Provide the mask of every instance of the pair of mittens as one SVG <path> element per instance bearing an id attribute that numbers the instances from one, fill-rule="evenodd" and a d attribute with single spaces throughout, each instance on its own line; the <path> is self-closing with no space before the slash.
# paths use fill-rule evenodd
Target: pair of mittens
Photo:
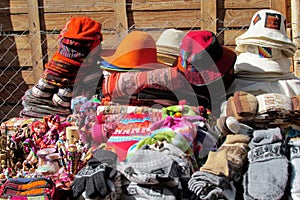
<path id="1" fill-rule="evenodd" d="M 288 179 L 288 160 L 285 154 L 285 150 L 283 140 L 283 136 L 281 132 L 280 128 L 271 128 L 273 129 L 259 130 L 255 130 L 253 133 L 253 137 L 249 144 L 250 149 L 248 153 L 248 158 L 249 164 L 248 169 L 244 175 L 243 183 L 244 193 L 244 199 L 280 199 L 284 194 Z"/>
<path id="2" fill-rule="evenodd" d="M 223 144 L 219 147 L 217 151 L 212 151 L 208 154 L 208 158 L 206 162 L 199 170 L 214 174 L 218 176 L 225 176 L 230 182 L 231 180 L 238 181 L 242 176 L 242 172 L 244 165 L 247 161 L 248 145 L 250 138 L 249 136 L 240 134 L 235 135 L 227 135 L 226 139 Z"/>

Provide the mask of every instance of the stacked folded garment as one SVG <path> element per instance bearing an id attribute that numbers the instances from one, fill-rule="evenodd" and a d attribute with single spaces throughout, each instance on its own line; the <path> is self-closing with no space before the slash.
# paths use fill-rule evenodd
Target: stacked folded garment
<path id="1" fill-rule="evenodd" d="M 291 98 L 283 94 L 275 93 L 268 93 L 255 96 L 249 93 L 242 91 L 236 91 L 232 97 L 229 97 L 227 102 L 225 102 L 222 113 L 221 117 L 228 116 L 232 116 L 236 118 L 239 122 L 242 122 L 254 128 L 262 129 L 263 128 L 273 128 L 278 127 L 283 128 L 287 128 L 295 124 L 295 125 L 299 124 L 299 114 L 297 104 L 297 95 Z"/>
<path id="2" fill-rule="evenodd" d="M 256 97 L 258 101 L 258 107 L 257 114 L 253 121 L 256 122 L 260 126 L 265 127 L 267 126 L 271 128 L 279 127 L 282 128 L 287 128 L 291 125 L 292 119 L 291 113 L 292 109 L 292 105 L 291 98 L 285 95 L 273 93 L 267 93 L 269 94 L 265 94 L 256 96 Z"/>
<path id="3" fill-rule="evenodd" d="M 41 77 L 37 84 L 31 89 L 29 89 L 23 97 L 22 106 L 23 104 L 24 108 L 19 115 L 23 116 L 38 117 L 45 115 L 58 114 L 65 116 L 71 114 L 71 101 L 73 94 L 73 90 L 80 84 L 77 84 L 78 80 L 82 80 L 88 68 L 92 63 L 90 59 L 86 63 L 85 60 L 92 51 L 96 51 L 102 40 L 101 28 L 101 24 L 87 17 L 75 17 L 70 19 L 60 33 L 58 40 L 58 50 L 49 62 L 45 64 L 45 69 L 41 75 Z"/>
<path id="4" fill-rule="evenodd" d="M 154 145 L 143 145 L 133 156 L 128 162 L 118 166 L 118 170 L 127 178 L 124 181 L 124 191 L 122 195 L 122 199 L 164 199 L 171 200 L 188 198 L 189 195 L 186 186 L 192 172 L 190 166 L 191 164 L 183 151 L 174 145 L 167 142 L 163 142 L 157 147 Z"/>

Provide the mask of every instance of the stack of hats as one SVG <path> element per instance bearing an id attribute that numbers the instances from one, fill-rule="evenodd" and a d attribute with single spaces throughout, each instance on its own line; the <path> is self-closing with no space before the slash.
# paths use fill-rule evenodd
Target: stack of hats
<path id="1" fill-rule="evenodd" d="M 240 53 L 237 58 L 234 68 L 236 77 L 234 82 L 228 90 L 226 94 L 230 95 L 239 90 L 246 91 L 256 95 L 267 93 L 280 93 L 291 97 L 300 93 L 300 83 L 298 78 L 293 75 L 290 71 L 291 62 L 289 58 L 293 56 L 296 50 L 296 46 L 287 35 L 286 30 L 286 17 L 279 12 L 272 10 L 264 9 L 257 12 L 253 15 L 249 29 L 243 34 L 236 38 L 236 51 Z"/>
<path id="2" fill-rule="evenodd" d="M 282 50 L 283 54 L 288 57 L 292 57 L 294 55 L 296 48 L 295 44 L 291 41 L 286 32 L 286 18 L 279 12 L 274 10 L 264 9 L 257 12 L 253 15 L 249 29 L 245 33 L 240 36 L 236 38 L 236 46 L 237 44 L 236 50 L 240 52 L 247 52 L 247 46 L 250 45 L 261 46 L 265 47 L 278 49 Z"/>
<path id="3" fill-rule="evenodd" d="M 157 50 L 157 56 L 159 61 L 171 67 L 173 67 L 177 62 L 179 55 L 180 50 L 179 48 L 183 38 L 184 38 L 186 32 L 171 28 L 163 31 L 159 37 L 156 42 Z"/>
<path id="4" fill-rule="evenodd" d="M 156 43 L 153 37 L 149 34 L 142 31 L 134 31 L 125 36 L 125 37 L 118 46 L 114 54 L 110 56 L 102 57 L 103 60 L 100 63 L 100 68 L 110 73 L 104 78 L 102 89 L 103 103 L 117 103 L 129 105 L 147 106 L 151 106 L 154 104 L 173 105 L 178 103 L 180 99 L 173 92 L 177 89 L 184 87 L 186 84 L 184 83 L 185 79 L 178 70 L 162 63 L 158 60 Z"/>
<path id="5" fill-rule="evenodd" d="M 130 105 L 149 106 L 157 105 L 168 106 L 178 104 L 180 100 L 187 100 L 190 105 L 199 105 L 198 99 L 201 98 L 201 105 L 205 106 L 209 106 L 209 102 L 207 98 L 195 93 L 193 89 L 182 73 L 178 69 L 177 67 L 169 67 L 176 63 L 178 56 L 173 60 L 169 60 L 159 61 L 164 59 L 163 58 L 162 54 L 157 51 L 157 49 L 164 50 L 164 55 L 170 55 L 175 54 L 175 46 L 181 44 L 178 39 L 175 44 L 173 41 L 173 48 L 167 51 L 168 47 L 163 45 L 158 39 L 158 48 L 154 39 L 148 33 L 140 31 L 134 31 L 126 35 L 117 48 L 114 54 L 110 56 L 102 57 L 103 60 L 100 63 L 100 68 L 110 73 L 104 78 L 102 89 L 103 103 L 117 103 Z M 171 32 L 179 33 L 175 30 L 168 30 L 167 34 L 170 36 Z M 177 34 L 171 34 L 175 37 L 177 37 Z M 165 37 L 166 32 L 161 36 Z"/>
<path id="6" fill-rule="evenodd" d="M 115 72 L 142 71 L 160 68 L 163 66 L 159 63 L 157 59 L 157 53 L 155 41 L 153 37 L 149 34 L 145 32 L 141 31 L 134 31 L 129 33 L 125 36 L 117 47 L 115 51 L 112 55 L 108 56 L 102 56 L 102 60 L 99 62 L 100 68 L 105 70 L 109 72 Z"/>
<path id="7" fill-rule="evenodd" d="M 73 94 L 73 90 L 76 86 L 75 83 L 83 78 L 79 72 L 84 71 L 90 71 L 85 69 L 89 66 L 90 60 L 87 64 L 85 60 L 90 53 L 98 49 L 102 40 L 101 28 L 101 24 L 87 17 L 74 17 L 69 19 L 65 26 L 60 33 L 58 40 L 58 50 L 49 62 L 45 64 L 45 69 L 41 76 L 40 80 L 38 82 L 33 88 L 28 90 L 22 99 L 22 104 L 24 107 L 20 114 L 21 116 L 38 117 L 36 118 L 42 117 L 45 115 L 58 114 L 64 116 L 71 114 L 71 101 Z"/>

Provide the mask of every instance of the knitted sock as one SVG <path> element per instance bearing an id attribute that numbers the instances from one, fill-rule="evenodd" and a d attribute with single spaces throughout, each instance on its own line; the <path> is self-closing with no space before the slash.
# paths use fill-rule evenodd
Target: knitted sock
<path id="1" fill-rule="evenodd" d="M 300 199 L 300 138 L 294 138 L 289 141 L 290 155 L 291 174 L 290 179 L 290 191 L 292 199 Z"/>
<path id="2" fill-rule="evenodd" d="M 169 188 L 163 186 L 157 185 L 142 185 L 132 182 L 130 184 L 125 187 L 126 192 L 125 193 L 123 192 L 121 200 L 122 199 L 128 200 L 131 199 L 147 199 L 152 200 L 157 199 L 172 200 L 176 200 L 176 192 L 173 191 Z"/>
<path id="3" fill-rule="evenodd" d="M 220 199 L 224 198 L 224 191 L 227 190 L 227 194 L 228 194 L 231 187 L 228 179 L 222 176 L 218 176 L 207 172 L 197 171 L 192 176 L 188 183 L 188 187 L 194 194 L 194 195 L 198 197 L 198 199 L 205 200 Z M 235 196 L 233 195 L 235 194 L 231 195 L 229 196 Z M 234 189 L 231 190 L 234 191 Z"/>
<path id="4" fill-rule="evenodd" d="M 284 194 L 288 179 L 288 161 L 284 154 L 283 149 L 283 145 L 282 143 L 283 139 L 280 128 L 273 128 L 275 129 L 261 130 L 257 130 L 253 132 L 253 137 L 249 144 L 250 149 L 248 153 L 248 157 L 249 163 L 248 169 L 244 176 L 243 184 L 244 190 L 244 199 L 280 199 Z"/>
<path id="5" fill-rule="evenodd" d="M 227 135 L 226 139 L 223 144 L 219 147 L 218 151 L 209 153 L 208 158 L 205 164 L 200 169 L 200 171 L 203 171 L 217 175 L 221 175 L 224 176 L 230 180 L 237 180 L 241 178 L 241 171 L 244 164 L 247 158 L 248 147 L 248 143 L 250 139 L 249 136 L 245 135 L 238 134 L 236 135 Z"/>

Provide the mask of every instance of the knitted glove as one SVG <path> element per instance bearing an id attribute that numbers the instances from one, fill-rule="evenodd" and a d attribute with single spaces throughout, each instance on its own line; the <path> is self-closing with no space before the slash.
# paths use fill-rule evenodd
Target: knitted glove
<path id="1" fill-rule="evenodd" d="M 94 198 L 98 196 L 104 197 L 107 193 L 107 186 L 105 180 L 105 170 L 106 166 L 101 164 L 94 168 L 92 166 L 88 166 L 79 171 L 79 173 L 75 175 L 75 178 L 73 184 L 72 183 L 73 196 L 77 198 L 78 197 L 85 191 L 88 198 Z"/>
<path id="2" fill-rule="evenodd" d="M 228 135 L 224 142 L 216 152 L 211 151 L 208 156 L 207 160 L 203 167 L 200 168 L 200 171 L 203 171 L 217 175 L 221 175 L 224 176 L 230 180 L 239 180 L 242 176 L 242 168 L 245 162 L 247 161 L 248 143 L 250 141 L 250 137 L 246 135 L 236 134 L 238 135 Z"/>
<path id="3" fill-rule="evenodd" d="M 84 191 L 87 198 L 104 197 L 109 193 L 115 190 L 112 180 L 117 172 L 115 166 L 116 168 L 116 163 L 117 159 L 116 154 L 110 151 L 99 149 L 93 153 L 93 158 L 88 161 L 87 166 L 81 169 L 75 176 L 74 182 L 72 184 L 73 196 L 76 198 L 80 196 Z"/>

